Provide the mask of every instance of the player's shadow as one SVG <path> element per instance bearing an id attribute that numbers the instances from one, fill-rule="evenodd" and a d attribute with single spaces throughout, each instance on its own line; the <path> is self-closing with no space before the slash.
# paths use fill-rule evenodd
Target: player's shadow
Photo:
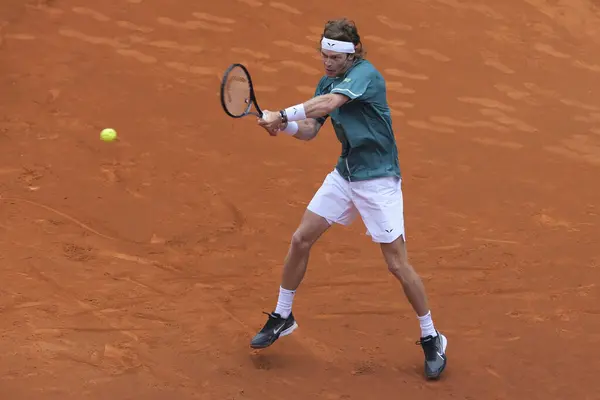
<path id="1" fill-rule="evenodd" d="M 327 365 L 323 363 L 310 354 L 302 352 L 302 350 L 296 350 L 283 344 L 279 344 L 278 348 L 257 350 L 251 350 L 248 356 L 253 366 L 258 370 L 262 370 L 266 371 L 273 370 L 287 370 L 289 371 L 298 369 L 303 370 L 327 369 Z"/>
<path id="2" fill-rule="evenodd" d="M 249 357 L 252 364 L 257 370 L 270 371 L 287 370 L 301 375 L 307 371 L 334 371 L 356 377 L 373 375 L 386 376 L 406 382 L 422 382 L 433 385 L 448 378 L 451 372 L 446 370 L 438 380 L 428 380 L 424 379 L 422 359 L 418 357 L 400 362 L 396 362 L 392 365 L 381 365 L 372 359 L 358 360 L 346 365 L 330 364 L 315 358 L 311 355 L 279 348 L 281 349 L 251 350 Z"/>
<path id="3" fill-rule="evenodd" d="M 261 370 L 265 370 L 280 369 L 285 367 L 286 363 L 290 364 L 289 363 L 288 357 L 284 355 L 277 353 L 272 353 L 268 354 L 262 351 L 253 351 L 249 356 L 252 363 L 256 369 Z"/>
<path id="4" fill-rule="evenodd" d="M 257 370 L 288 370 L 291 368 L 296 368 L 301 365 L 312 369 L 322 367 L 318 360 L 317 360 L 309 354 L 306 354 L 288 349 L 280 345 L 278 349 L 251 350 L 249 357 L 252 364 Z"/>

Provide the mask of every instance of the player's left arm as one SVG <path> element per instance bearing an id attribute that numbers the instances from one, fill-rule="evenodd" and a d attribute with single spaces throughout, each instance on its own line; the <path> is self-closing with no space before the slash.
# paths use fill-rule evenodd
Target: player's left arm
<path id="1" fill-rule="evenodd" d="M 349 101 L 351 97 L 337 93 L 331 93 L 314 97 L 302 104 L 304 115 L 302 119 L 313 118 L 320 118 L 326 116 Z M 287 115 L 287 121 L 295 121 L 293 112 L 298 112 L 298 110 L 294 110 L 293 106 L 288 109 L 282 111 Z M 292 111 L 292 118 L 286 113 Z M 280 116 L 282 113 L 280 110 Z"/>
<path id="2" fill-rule="evenodd" d="M 259 125 L 266 129 L 272 137 L 278 134 L 277 132 L 282 131 L 302 140 L 310 140 L 314 139 L 328 116 L 334 110 L 342 106 L 348 102 L 350 98 L 344 95 L 335 93 L 330 93 L 313 97 L 309 100 L 300 104 L 302 107 L 302 118 L 295 115 L 295 119 L 289 120 L 284 111 L 290 111 L 293 107 L 278 112 L 274 111 L 263 110 L 263 116 L 259 120 Z"/>
<path id="3" fill-rule="evenodd" d="M 291 122 L 301 121 L 310 118 L 320 118 L 328 115 L 338 108 L 351 101 L 360 100 L 367 100 L 373 90 L 369 90 L 372 86 L 372 82 L 373 76 L 371 71 L 360 68 L 355 68 L 348 73 L 344 80 L 333 88 L 329 94 L 319 95 L 297 105 L 283 109 L 278 112 L 269 112 L 263 115 L 263 123 L 274 129 L 280 124 L 284 124 Z"/>
<path id="4" fill-rule="evenodd" d="M 318 118 L 329 114 L 336 109 L 351 101 L 361 100 L 368 96 L 368 90 L 371 86 L 371 74 L 367 71 L 359 67 L 350 71 L 343 81 L 334 87 L 329 94 L 317 96 L 305 102 L 280 111 L 280 114 L 284 121 L 295 121 L 307 118 Z"/>
<path id="5" fill-rule="evenodd" d="M 372 81 L 374 76 L 372 70 L 363 68 L 359 67 L 352 69 L 342 81 L 332 89 L 330 93 L 316 96 L 304 102 L 277 112 L 268 111 L 264 113 L 259 123 L 263 127 L 272 132 L 277 132 L 283 125 L 284 131 L 293 135 L 298 129 L 298 122 L 308 119 L 316 119 L 325 117 L 338 108 L 351 101 L 360 100 L 368 101 L 375 87 Z"/>
<path id="6" fill-rule="evenodd" d="M 327 117 L 333 111 L 349 101 L 349 97 L 345 95 L 335 93 L 331 93 L 313 97 L 309 100 L 294 107 L 289 107 L 288 109 L 277 112 L 273 111 L 263 110 L 263 116 L 259 120 L 259 125 L 263 126 L 273 137 L 280 129 L 292 135 L 296 135 L 296 133 L 301 133 L 300 137 L 306 135 L 302 132 L 306 125 L 312 126 L 314 120 L 322 120 Z M 287 114 L 291 114 L 291 119 Z M 296 114 L 300 112 L 301 116 Z"/>

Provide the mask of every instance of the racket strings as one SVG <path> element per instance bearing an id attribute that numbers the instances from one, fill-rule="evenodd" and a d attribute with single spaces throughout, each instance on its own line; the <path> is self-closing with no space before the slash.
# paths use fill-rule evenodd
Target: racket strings
<path id="1" fill-rule="evenodd" d="M 233 68 L 230 72 L 227 78 L 225 88 L 225 104 L 229 112 L 234 115 L 239 116 L 243 115 L 248 109 L 250 105 L 251 89 L 249 80 L 245 72 L 240 68 Z"/>

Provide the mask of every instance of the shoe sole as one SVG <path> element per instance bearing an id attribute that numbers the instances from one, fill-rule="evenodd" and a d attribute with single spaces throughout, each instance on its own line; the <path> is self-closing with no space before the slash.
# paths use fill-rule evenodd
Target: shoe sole
<path id="1" fill-rule="evenodd" d="M 296 321 L 295 323 L 290 327 L 280 333 L 278 337 L 270 343 L 267 344 L 262 346 L 258 345 L 251 345 L 250 347 L 254 349 L 262 349 L 266 348 L 270 346 L 276 341 L 280 338 L 286 336 L 290 335 L 291 333 L 299 327 Z"/>
<path id="2" fill-rule="evenodd" d="M 297 322 L 294 322 L 294 323 L 292 326 L 285 330 L 281 332 L 282 333 L 278 336 L 281 337 L 286 336 L 291 334 L 292 332 L 298 328 L 298 326 Z"/>
<path id="3" fill-rule="evenodd" d="M 444 365 L 442 367 L 439 371 L 437 375 L 433 376 L 427 376 L 428 381 L 429 380 L 435 380 L 439 379 L 443 371 L 445 370 L 448 358 L 447 359 L 446 350 L 448 344 L 448 340 L 445 336 L 440 334 L 442 341 L 442 346 L 443 352 L 445 359 Z"/>
<path id="4" fill-rule="evenodd" d="M 448 341 L 446 337 L 442 334 L 441 335 L 442 341 L 443 353 L 445 354 L 448 343 Z"/>

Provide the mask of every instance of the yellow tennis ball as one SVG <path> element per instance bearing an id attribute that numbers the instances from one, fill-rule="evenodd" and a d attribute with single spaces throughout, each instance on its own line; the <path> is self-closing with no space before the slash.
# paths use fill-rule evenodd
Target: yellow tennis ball
<path id="1" fill-rule="evenodd" d="M 100 136 L 101 140 L 108 142 L 110 142 L 116 140 L 117 136 L 117 134 L 115 130 L 110 128 L 107 128 L 102 130 Z"/>

